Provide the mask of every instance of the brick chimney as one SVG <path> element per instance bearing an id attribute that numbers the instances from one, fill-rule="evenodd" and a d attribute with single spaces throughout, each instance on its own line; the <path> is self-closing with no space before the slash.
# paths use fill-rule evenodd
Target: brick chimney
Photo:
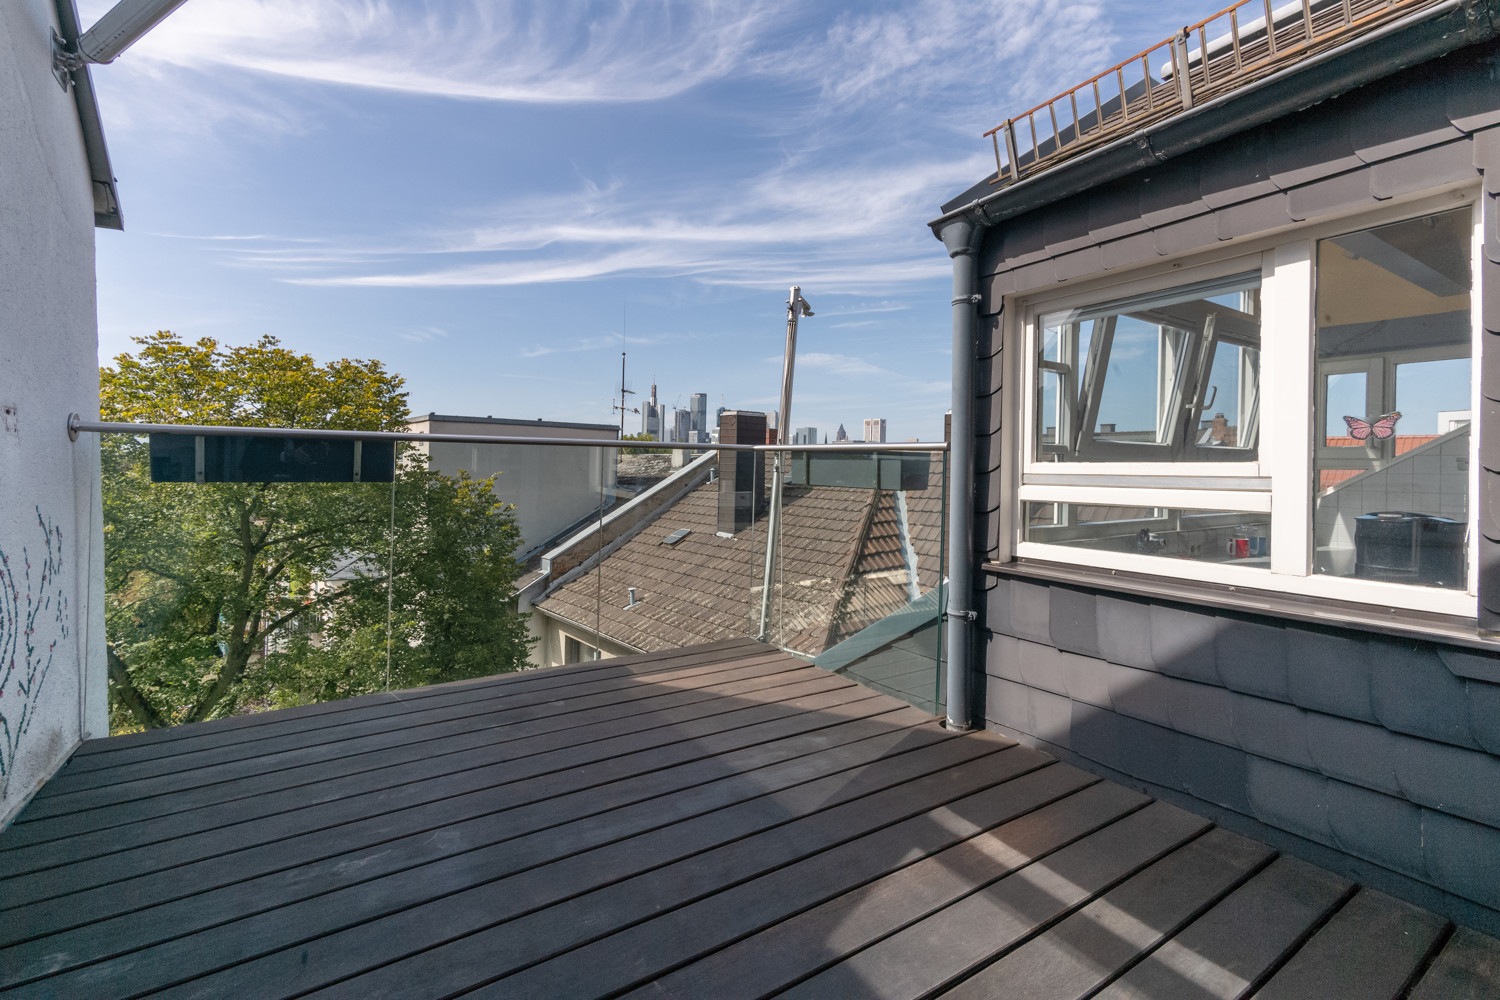
<path id="1" fill-rule="evenodd" d="M 758 453 L 745 451 L 720 451 L 718 459 L 718 493 L 717 526 L 719 531 L 734 534 L 750 526 L 756 513 L 764 508 L 765 487 L 762 456 Z M 720 442 L 724 444 L 762 444 L 766 442 L 767 421 L 764 413 L 730 410 L 723 413 L 720 425 Z"/>

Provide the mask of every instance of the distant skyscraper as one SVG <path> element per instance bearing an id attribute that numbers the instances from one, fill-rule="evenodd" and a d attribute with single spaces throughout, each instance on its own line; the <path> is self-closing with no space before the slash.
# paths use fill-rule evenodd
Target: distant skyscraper
<path id="1" fill-rule="evenodd" d="M 691 411 L 684 409 L 674 410 L 674 422 L 673 427 L 674 435 L 672 440 L 683 443 L 695 443 L 696 439 L 692 428 Z"/>
<path id="2" fill-rule="evenodd" d="M 867 443 L 878 442 L 883 444 L 886 440 L 886 418 L 865 418 L 864 423 L 863 440 Z"/>
<path id="3" fill-rule="evenodd" d="M 849 438 L 844 426 L 840 423 L 834 439 L 835 443 L 849 442 Z"/>
<path id="4" fill-rule="evenodd" d="M 689 440 L 699 443 L 706 443 L 709 439 L 709 426 L 707 422 L 707 395 L 703 393 L 693 393 L 690 397 L 689 405 L 690 419 L 690 429 L 693 435 Z"/>
<path id="5" fill-rule="evenodd" d="M 792 442 L 794 444 L 818 444 L 818 436 L 817 427 L 800 427 L 795 430 Z"/>
<path id="6" fill-rule="evenodd" d="M 653 382 L 649 399 L 642 408 L 642 432 L 650 435 L 657 440 L 663 440 L 663 422 L 664 408 L 658 401 L 656 384 Z"/>

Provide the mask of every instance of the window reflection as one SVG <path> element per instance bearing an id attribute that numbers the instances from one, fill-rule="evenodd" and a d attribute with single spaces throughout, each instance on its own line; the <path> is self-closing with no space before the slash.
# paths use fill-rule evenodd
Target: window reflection
<path id="1" fill-rule="evenodd" d="M 1471 368 L 1470 261 L 1471 210 L 1465 208 L 1319 241 L 1317 256 L 1317 383 L 1314 482 L 1315 569 L 1319 573 L 1450 588 L 1465 587 Z"/>
<path id="2" fill-rule="evenodd" d="M 1036 454 L 1040 461 L 1180 462 L 1185 461 L 1255 461 L 1258 441 L 1260 319 L 1258 274 L 1247 274 L 1043 316 L 1038 323 Z"/>
<path id="3" fill-rule="evenodd" d="M 1026 504 L 1024 536 L 1026 540 L 1100 551 L 1121 552 L 1265 568 L 1269 567 L 1270 545 L 1270 516 L 1264 513 L 1032 502 Z"/>

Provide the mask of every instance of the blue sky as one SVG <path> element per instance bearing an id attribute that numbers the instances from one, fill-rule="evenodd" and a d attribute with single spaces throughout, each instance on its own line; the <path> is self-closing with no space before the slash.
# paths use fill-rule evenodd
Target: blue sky
<path id="1" fill-rule="evenodd" d="M 818 314 L 802 324 L 792 423 L 831 433 L 841 421 L 858 438 L 863 417 L 886 416 L 891 439 L 940 436 L 951 370 L 948 260 L 925 226 L 942 202 L 994 169 L 985 130 L 1212 11 L 1204 4 L 1033 0 L 927 0 L 838 4 L 640 0 L 615 3 L 356 0 L 191 0 L 114 64 L 93 69 L 128 229 L 98 236 L 100 355 L 107 360 L 156 328 L 239 345 L 268 332 L 320 358 L 375 357 L 406 377 L 413 411 L 610 422 L 624 330 L 631 384 L 643 397 L 654 377 L 668 406 L 702 390 L 715 405 L 770 410 L 778 396 L 787 286 L 799 283 Z M 110 0 L 80 0 L 85 26 L 109 9 Z"/>

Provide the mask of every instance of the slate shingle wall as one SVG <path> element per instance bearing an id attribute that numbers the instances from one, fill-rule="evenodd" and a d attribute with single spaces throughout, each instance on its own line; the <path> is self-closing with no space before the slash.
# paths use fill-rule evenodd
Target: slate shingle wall
<path id="1" fill-rule="evenodd" d="M 986 717 L 991 726 L 1047 744 L 1146 783 L 1167 788 L 1448 893 L 1470 904 L 1453 915 L 1468 922 L 1500 928 L 1500 684 L 1454 672 L 1454 650 L 1430 643 L 1188 607 L 993 574 L 985 611 Z M 1473 674 L 1500 667 L 1500 658 L 1464 651 L 1458 669 Z"/>
<path id="2" fill-rule="evenodd" d="M 983 576 L 987 717 L 991 725 L 1291 837 L 1324 864 L 1343 856 L 1368 880 L 1370 866 L 1390 874 L 1389 889 L 1408 888 L 1458 919 L 1500 932 L 1500 657 L 1453 647 L 1034 582 L 993 571 Z M 1484 256 L 1479 282 L 1486 346 L 1481 359 L 1480 626 L 1500 629 L 1500 340 L 1500 262 L 1500 47 L 1489 43 L 1460 51 L 1204 149 L 1007 222 L 990 232 L 979 254 L 985 323 L 979 336 L 976 551 L 985 559 L 999 552 L 999 428 L 1004 408 L 998 329 L 1005 296 L 1041 291 L 1069 278 L 1144 265 L 1241 237 L 1375 207 L 1391 198 L 1470 180 L 1483 182 Z"/>

